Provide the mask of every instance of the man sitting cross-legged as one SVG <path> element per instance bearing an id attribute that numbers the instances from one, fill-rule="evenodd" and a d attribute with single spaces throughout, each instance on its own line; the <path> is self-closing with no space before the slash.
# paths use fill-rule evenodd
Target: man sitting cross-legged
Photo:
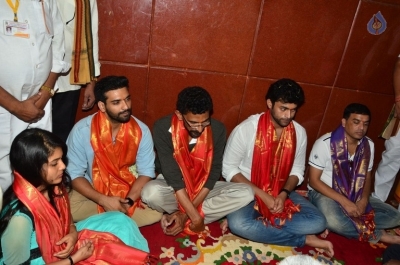
<path id="1" fill-rule="evenodd" d="M 324 249 L 330 257 L 334 254 L 331 242 L 319 239 L 315 234 L 323 231 L 326 226 L 326 220 L 316 207 L 294 191 L 295 187 L 302 182 L 305 167 L 306 135 L 304 128 L 293 120 L 297 110 L 304 103 L 304 94 L 302 89 L 295 81 L 288 79 L 280 79 L 271 85 L 266 96 L 268 109 L 264 113 L 251 116 L 236 127 L 230 136 L 228 140 L 223 159 L 223 176 L 227 181 L 250 184 L 254 191 L 256 199 L 248 205 L 237 211 L 232 213 L 227 216 L 229 227 L 233 233 L 250 240 L 264 243 L 289 246 L 299 246 L 307 245 Z"/>
<path id="2" fill-rule="evenodd" d="M 69 161 L 67 169 L 72 179 L 73 190 L 70 196 L 72 214 L 74 221 L 78 221 L 100 212 L 109 211 L 119 211 L 127 214 L 140 226 L 151 224 L 160 221 L 162 214 L 149 208 L 140 201 L 140 194 L 143 186 L 155 177 L 154 164 L 155 157 L 153 143 L 150 131 L 146 125 L 131 115 L 131 97 L 129 91 L 128 78 L 121 76 L 109 76 L 101 79 L 95 86 L 95 97 L 99 108 L 98 112 L 79 121 L 73 128 L 67 140 L 68 151 L 67 156 Z"/>
<path id="3" fill-rule="evenodd" d="M 371 115 L 369 110 L 364 104 L 352 103 L 345 108 L 341 124 L 332 132 L 324 135 L 316 141 L 310 154 L 309 163 L 310 167 L 309 174 L 309 199 L 326 217 L 328 230 L 322 235 L 326 236 L 329 230 L 349 238 L 357 238 L 375 243 L 379 241 L 387 243 L 400 243 L 400 237 L 386 233 L 383 229 L 395 227 L 400 225 L 400 213 L 393 207 L 371 196 L 371 171 L 373 166 L 374 144 L 369 138 L 365 136 L 369 125 Z"/>
<path id="4" fill-rule="evenodd" d="M 224 125 L 211 117 L 213 110 L 212 100 L 208 92 L 200 87 L 189 87 L 182 90 L 179 94 L 175 113 L 160 119 L 154 124 L 153 137 L 157 153 L 156 164 L 156 171 L 160 173 L 157 179 L 147 184 L 142 191 L 142 199 L 148 206 L 161 212 L 165 212 L 161 221 L 161 225 L 165 234 L 170 235 L 175 235 L 183 231 L 189 234 L 202 232 L 205 228 L 205 224 L 215 221 L 240 208 L 252 201 L 254 196 L 251 188 L 245 184 L 236 184 L 219 181 L 222 165 L 222 157 L 226 139 L 226 131 Z"/>

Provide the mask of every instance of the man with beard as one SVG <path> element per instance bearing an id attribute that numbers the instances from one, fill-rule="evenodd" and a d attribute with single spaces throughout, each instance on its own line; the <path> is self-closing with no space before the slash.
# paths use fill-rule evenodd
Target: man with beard
<path id="1" fill-rule="evenodd" d="M 251 116 L 236 127 L 229 137 L 224 154 L 222 175 L 229 182 L 245 183 L 251 186 L 255 194 L 255 200 L 241 209 L 227 216 L 229 227 L 233 233 L 256 242 L 279 245 L 300 247 L 304 245 L 320 248 L 325 250 L 330 257 L 334 255 L 332 242 L 319 239 L 315 234 L 322 232 L 326 226 L 326 220 L 316 207 L 293 190 L 304 180 L 305 159 L 307 139 L 305 129 L 293 120 L 298 109 L 304 102 L 304 93 L 299 84 L 289 79 L 281 79 L 271 84 L 265 98 L 268 108 L 264 113 Z"/>
<path id="2" fill-rule="evenodd" d="M 141 202 L 140 194 L 143 186 L 155 177 L 154 166 L 155 155 L 150 131 L 146 125 L 131 115 L 131 97 L 129 92 L 128 79 L 122 76 L 108 76 L 100 80 L 95 86 L 95 97 L 99 108 L 98 112 L 79 121 L 72 130 L 67 140 L 68 151 L 67 155 L 68 161 L 67 172 L 71 175 L 73 190 L 70 196 L 72 214 L 74 221 L 82 220 L 92 215 L 106 211 L 118 211 L 128 214 L 140 226 L 151 224 L 160 220 L 161 214 L 149 208 Z"/>
<path id="3" fill-rule="evenodd" d="M 309 199 L 325 216 L 327 220 L 327 230 L 322 234 L 325 238 L 329 230 L 349 238 L 355 238 L 361 241 L 392 243 L 400 244 L 400 237 L 386 233 L 384 229 L 400 226 L 400 213 L 393 207 L 371 196 L 371 171 L 373 167 L 374 149 L 374 144 L 366 135 L 370 122 L 370 110 L 364 105 L 357 103 L 351 103 L 345 109 L 341 123 L 335 130 L 320 137 L 315 143 L 309 157 Z"/>
<path id="4" fill-rule="evenodd" d="M 212 118 L 213 106 L 211 97 L 207 91 L 200 87 L 187 87 L 179 93 L 175 113 L 160 119 L 154 124 L 153 137 L 157 153 L 156 164 L 156 170 L 159 174 L 157 180 L 152 181 L 145 186 L 142 192 L 142 199 L 150 207 L 164 213 L 161 221 L 161 225 L 165 234 L 174 236 L 182 231 L 187 234 L 202 233 L 205 229 L 205 224 L 215 221 L 248 204 L 253 198 L 252 190 L 248 185 L 229 183 L 219 181 L 222 165 L 222 157 L 226 140 L 226 129 L 222 123 Z M 225 230 L 226 226 L 221 227 Z"/>

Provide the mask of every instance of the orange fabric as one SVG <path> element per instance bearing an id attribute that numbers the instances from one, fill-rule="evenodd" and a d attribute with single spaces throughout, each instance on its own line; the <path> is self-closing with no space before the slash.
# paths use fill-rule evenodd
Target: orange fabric
<path id="1" fill-rule="evenodd" d="M 95 77 L 95 72 L 93 52 L 93 43 L 91 23 L 91 9 L 90 4 L 88 0 L 75 0 L 75 18 L 74 41 L 73 54 L 71 62 L 70 84 L 86 84 L 91 82 Z"/>
<path id="2" fill-rule="evenodd" d="M 34 225 L 36 232 L 37 241 L 43 258 L 46 263 L 54 262 L 60 260 L 52 254 L 63 250 L 66 245 L 55 245 L 59 240 L 69 233 L 71 221 L 70 208 L 67 191 L 63 188 L 62 190 L 55 186 L 55 191 L 60 196 L 54 197 L 55 205 L 59 212 L 59 215 L 42 193 L 34 187 L 17 172 L 14 172 L 14 178 L 13 189 L 18 198 L 28 209 L 32 214 L 34 218 Z M 83 240 L 90 239 L 94 245 L 94 252 L 90 258 L 74 264 L 117 264 L 121 265 L 138 264 L 144 264 L 148 259 L 148 254 L 140 250 L 127 246 L 117 237 L 109 233 L 96 232 L 86 229 L 78 232 L 78 240 L 74 248 L 73 253 L 81 247 Z"/>
<path id="3" fill-rule="evenodd" d="M 209 176 L 213 158 L 213 141 L 211 127 L 209 126 L 205 128 L 203 132 L 197 140 L 198 141 L 190 153 L 189 148 L 189 141 L 188 143 L 189 136 L 188 132 L 184 126 L 183 121 L 178 119 L 177 115 L 173 115 L 172 118 L 171 131 L 174 150 L 174 157 L 178 164 L 181 170 L 185 184 L 186 190 L 191 201 L 200 193 Z M 190 220 L 188 220 L 186 224 L 184 232 L 188 234 L 194 234 L 189 228 Z M 197 209 L 204 218 L 204 214 L 202 210 L 202 204 L 199 204 Z M 182 206 L 178 203 L 180 211 L 185 212 Z"/>
<path id="4" fill-rule="evenodd" d="M 277 197 L 284 186 L 288 178 L 293 165 L 296 147 L 296 134 L 293 122 L 283 129 L 279 140 L 277 140 L 276 132 L 273 124 L 271 120 L 271 114 L 269 110 L 260 116 L 256 136 L 254 148 L 251 176 L 251 182 L 273 197 Z M 279 218 L 281 223 L 277 226 L 283 225 L 286 219 L 291 219 L 292 214 L 300 211 L 299 206 L 296 206 L 289 198 L 285 200 L 284 210 L 280 213 L 272 214 L 262 200 L 256 195 L 256 207 L 265 220 L 275 226 L 275 218 Z"/>
<path id="5" fill-rule="evenodd" d="M 118 196 L 125 199 L 127 195 L 136 179 L 134 175 L 129 171 L 129 167 L 136 163 L 136 157 L 142 135 L 141 129 L 136 121 L 131 117 L 130 121 L 126 123 L 122 123 L 115 140 L 115 144 L 113 144 L 112 137 L 112 128 L 104 113 L 99 111 L 92 119 L 91 128 L 91 143 L 94 153 L 94 158 L 92 172 L 93 187 L 99 192 L 108 196 Z M 133 206 L 128 209 L 128 215 L 131 217 L 140 200 L 140 198 Z M 99 213 L 104 212 L 104 207 L 98 206 Z"/>

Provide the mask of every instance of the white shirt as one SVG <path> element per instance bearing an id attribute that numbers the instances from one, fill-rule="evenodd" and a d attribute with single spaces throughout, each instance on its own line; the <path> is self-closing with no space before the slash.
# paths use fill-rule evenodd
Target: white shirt
<path id="1" fill-rule="evenodd" d="M 322 136 L 314 143 L 309 159 L 309 165 L 323 171 L 321 176 L 321 180 L 330 187 L 332 187 L 332 175 L 333 167 L 332 169 L 331 150 L 330 146 L 331 140 L 331 133 L 327 133 Z M 368 168 L 368 171 L 371 171 L 373 166 L 374 150 L 374 144 L 371 139 L 367 138 L 370 146 L 371 156 Z M 351 157 L 349 154 L 349 160 L 353 160 L 354 154 Z M 312 191 L 312 189 L 308 184 L 308 189 Z"/>
<path id="2" fill-rule="evenodd" d="M 75 0 L 56 0 L 59 11 L 61 15 L 64 26 L 65 50 L 65 61 L 71 63 L 72 53 L 74 46 L 75 24 L 76 20 L 75 11 Z M 96 0 L 90 0 L 91 14 L 91 21 L 93 44 L 93 52 L 95 72 L 95 76 L 99 76 L 100 74 L 99 52 L 98 39 L 98 9 Z M 80 89 L 81 85 L 70 85 L 70 71 L 66 74 L 60 75 L 56 83 L 55 88 L 58 88 L 58 93 L 63 92 L 71 91 Z"/>
<path id="3" fill-rule="evenodd" d="M 63 25 L 55 1 L 51 0 L 19 0 L 19 7 L 17 12 L 18 18 L 18 22 L 26 23 L 29 27 L 27 32 L 29 37 L 25 38 L 6 35 L 5 28 L 5 22 L 14 20 L 14 12 L 5 0 L 0 0 L 0 56 L 1 60 L 0 67 L 0 86 L 6 91 L 18 100 L 22 101 L 37 93 L 46 80 L 51 72 L 59 73 L 68 71 L 70 64 L 64 61 L 64 48 Z M 10 113 L 0 105 L 0 184 L 4 191 L 10 185 L 12 180 L 12 175 L 8 156 L 11 143 L 15 136 L 28 127 L 38 127 L 44 129 L 51 130 L 51 102 L 50 99 L 45 108 L 45 115 L 39 122 L 31 124 L 26 123 Z M 11 0 L 14 5 L 16 0 Z"/>
<path id="4" fill-rule="evenodd" d="M 54 1 L 46 0 L 41 1 L 27 0 L 20 0 L 19 8 L 17 13 L 19 22 L 29 23 L 29 38 L 24 38 L 5 35 L 3 22 L 6 20 L 12 21 L 14 17 L 13 11 L 6 1 L 4 0 L 0 2 L 0 57 L 2 62 L 0 65 L 0 86 L 12 95 L 19 100 L 23 100 L 37 93 L 41 86 L 48 78 L 50 71 L 57 73 L 68 71 L 70 64 L 63 61 L 64 53 L 64 48 L 63 25 L 56 5 Z M 3 109 L 0 112 L 8 112 Z"/>
<path id="5" fill-rule="evenodd" d="M 255 138 L 257 130 L 259 118 L 261 114 L 257 114 L 251 116 L 237 126 L 235 128 L 231 134 L 227 142 L 223 158 L 223 165 L 222 174 L 226 181 L 230 182 L 233 176 L 239 173 L 243 174 L 247 179 L 251 180 L 251 171 Z M 305 129 L 299 124 L 297 122 L 293 121 L 296 133 L 296 142 L 297 140 L 294 162 L 290 174 L 297 176 L 299 180 L 300 185 L 304 179 L 305 161 L 307 138 Z"/>

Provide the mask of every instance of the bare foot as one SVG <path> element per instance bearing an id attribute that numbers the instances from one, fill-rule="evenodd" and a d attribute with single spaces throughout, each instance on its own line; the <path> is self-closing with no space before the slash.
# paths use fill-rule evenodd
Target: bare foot
<path id="1" fill-rule="evenodd" d="M 312 247 L 319 248 L 323 249 L 326 254 L 330 257 L 333 257 L 334 254 L 333 245 L 330 241 L 326 240 L 319 239 L 317 236 L 313 235 L 307 235 L 305 244 Z"/>
<path id="2" fill-rule="evenodd" d="M 228 227 L 228 223 L 227 219 L 224 219 L 220 225 L 221 231 L 222 229 L 222 234 L 223 234 L 227 231 Z"/>
<path id="3" fill-rule="evenodd" d="M 320 234 L 320 237 L 325 239 L 328 235 L 329 234 L 329 230 L 328 229 L 324 229 L 326 230 Z"/>
<path id="4" fill-rule="evenodd" d="M 400 236 L 396 235 L 393 235 L 389 234 L 384 230 L 382 230 L 382 235 L 380 239 L 380 242 L 392 244 L 400 244 Z"/>

